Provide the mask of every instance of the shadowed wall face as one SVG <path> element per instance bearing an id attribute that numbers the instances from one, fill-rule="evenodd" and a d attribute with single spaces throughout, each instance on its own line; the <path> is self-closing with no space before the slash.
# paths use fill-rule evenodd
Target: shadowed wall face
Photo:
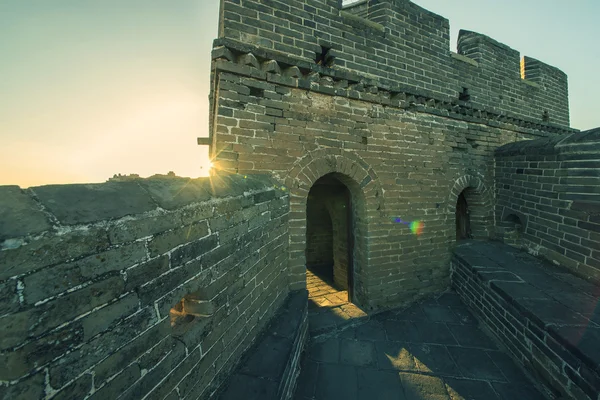
<path id="1" fill-rule="evenodd" d="M 318 199 L 309 197 L 307 208 L 307 237 L 306 258 L 307 268 L 314 268 L 331 269 L 333 266 L 333 233 L 334 235 L 332 220 L 328 210 L 322 202 Z"/>
<path id="2" fill-rule="evenodd" d="M 289 291 L 287 273 L 289 196 L 286 192 L 273 189 L 273 181 L 265 177 L 228 177 L 194 180 L 164 176 L 155 178 L 112 180 L 105 184 L 40 186 L 25 191 L 15 186 L 0 186 L 0 296 L 3 305 L 0 328 L 0 380 L 12 382 L 0 387 L 0 398 L 39 399 L 57 390 L 59 396 L 83 398 L 92 393 L 92 399 L 160 397 L 175 393 L 192 397 L 208 397 L 221 383 L 282 303 Z"/>

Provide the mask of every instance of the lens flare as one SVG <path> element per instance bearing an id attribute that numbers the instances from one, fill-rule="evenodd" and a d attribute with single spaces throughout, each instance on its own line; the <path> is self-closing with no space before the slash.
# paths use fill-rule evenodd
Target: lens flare
<path id="1" fill-rule="evenodd" d="M 412 221 L 410 224 L 410 228 L 412 233 L 418 236 L 420 236 L 422 233 L 424 225 L 422 221 L 416 220 L 418 221 Z"/>
<path id="2" fill-rule="evenodd" d="M 396 217 L 392 220 L 397 223 L 401 223 L 409 226 L 411 232 L 417 236 L 419 236 L 423 233 L 424 224 L 421 220 L 417 220 L 410 222 L 403 221 L 400 217 Z"/>

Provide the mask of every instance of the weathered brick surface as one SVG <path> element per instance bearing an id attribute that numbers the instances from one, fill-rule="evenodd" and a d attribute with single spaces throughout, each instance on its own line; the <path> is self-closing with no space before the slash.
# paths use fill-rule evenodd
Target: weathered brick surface
<path id="1" fill-rule="evenodd" d="M 460 31 L 457 51 L 464 57 L 452 57 L 450 50 L 449 21 L 411 2 L 369 1 L 365 4 L 340 10 L 338 2 L 334 0 L 311 2 L 300 0 L 264 4 L 256 0 L 242 2 L 229 0 L 224 2 L 222 13 L 221 37 L 245 43 L 246 49 L 256 46 L 260 51 L 242 51 L 239 65 L 255 67 L 265 60 L 265 53 L 278 53 L 285 57 L 277 60 L 283 73 L 278 76 L 273 68 L 255 68 L 252 76 L 280 83 L 294 81 L 298 73 L 289 70 L 299 69 L 301 78 L 309 68 L 319 71 L 332 68 L 338 77 L 348 72 L 359 78 L 345 84 L 358 89 L 366 89 L 366 95 L 378 95 L 371 82 L 378 81 L 390 87 L 406 86 L 413 90 L 412 94 L 432 92 L 439 98 L 455 98 L 466 86 L 472 104 L 542 120 L 544 111 L 548 111 L 550 121 L 563 125 L 569 124 L 567 84 L 566 76 L 562 71 L 529 57 L 520 60 L 518 51 L 476 32 Z M 309 77 L 301 84 L 309 89 L 320 80 L 318 75 Z M 265 108 L 287 111 L 275 103 L 264 103 Z M 223 50 L 213 53 L 213 58 L 228 59 Z M 324 48 L 329 49 L 324 60 L 317 60 Z M 254 94 L 248 88 L 238 92 L 245 96 Z M 248 53 L 259 62 L 247 63 Z M 229 51 L 229 58 L 236 57 L 236 52 Z M 246 123 L 239 128 L 258 126 Z M 336 85 L 328 90 L 336 94 Z M 236 89 L 235 82 L 226 89 Z M 263 88 L 258 84 L 252 87 Z"/>
<path id="2" fill-rule="evenodd" d="M 157 177 L 97 185 L 41 187 L 26 192 L 14 187 L 0 187 L 0 198 L 10 200 L 19 195 L 23 205 L 35 209 L 23 230 L 13 230 L 11 221 L 24 215 L 24 207 L 9 206 L 2 216 L 0 291 L 0 397 L 15 399 L 127 398 L 185 396 L 201 380 L 203 384 L 195 392 L 206 397 L 215 391 L 278 308 L 288 292 L 287 264 L 289 195 L 286 191 L 274 189 L 275 181 L 255 175 L 251 177 L 231 176 L 214 185 L 209 178 L 190 180 L 174 177 Z M 186 296 L 209 302 L 210 316 L 172 319 L 169 311 Z M 106 199 L 113 196 L 121 200 L 112 203 Z M 92 209 L 99 200 L 103 207 Z M 132 193 L 131 204 L 127 203 L 127 196 Z"/>
<path id="3" fill-rule="evenodd" d="M 13 241 L 17 244 L 4 251 L 0 251 L 0 265 L 6 266 L 0 270 L 0 280 L 4 281 L 14 276 L 24 275 L 47 266 L 74 259 L 98 253 L 108 248 L 110 243 L 104 229 L 93 227 L 91 228 L 78 229 L 59 235 L 52 235 L 47 233 L 29 240 L 24 238 L 18 239 L 8 239 L 3 242 Z"/>
<path id="4" fill-rule="evenodd" d="M 350 194 L 344 186 L 315 185 L 311 190 L 307 204 L 307 229 L 306 250 L 308 267 L 316 266 L 333 267 L 333 280 L 340 289 L 348 290 L 348 267 L 349 263 L 348 250 L 348 221 L 347 198 Z"/>
<path id="5" fill-rule="evenodd" d="M 100 276 L 113 272 L 120 271 L 137 264 L 147 258 L 147 251 L 145 247 L 145 243 L 137 242 L 86 257 L 71 263 L 60 264 L 52 267 L 44 269 L 24 277 L 23 281 L 25 288 L 22 292 L 26 303 L 31 304 L 57 295 Z"/>
<path id="6" fill-rule="evenodd" d="M 498 223 L 498 238 L 517 246 L 526 248 L 530 253 L 542 256 L 568 268 L 577 275 L 594 282 L 600 282 L 600 220 L 600 165 L 598 161 L 600 129 L 561 137 L 508 144 L 496 150 L 496 219 Z"/>
<path id="7" fill-rule="evenodd" d="M 332 266 L 334 262 L 333 259 L 333 222 L 327 209 L 322 202 L 315 202 L 307 205 L 307 230 L 306 253 L 306 259 L 307 267 L 320 266 Z"/>
<path id="8" fill-rule="evenodd" d="M 594 280 L 600 269 L 600 220 L 597 215 L 598 147 L 595 133 L 565 136 L 570 133 L 566 74 L 529 56 L 520 61 L 517 51 L 480 34 L 461 31 L 456 55 L 449 52 L 448 21 L 408 1 L 369 1 L 341 10 L 338 0 L 223 0 L 220 33 L 213 51 L 210 139 L 215 174 L 211 180 L 158 176 L 146 179 L 116 179 L 104 184 L 43 186 L 25 190 L 0 185 L 0 397 L 14 399 L 59 398 L 209 398 L 266 325 L 289 291 L 306 287 L 306 263 L 324 261 L 323 248 L 330 248 L 338 282 L 353 276 L 352 300 L 367 310 L 395 306 L 446 288 L 449 283 L 449 251 L 455 240 L 455 213 L 458 196 L 464 192 L 470 209 L 471 236 L 480 240 L 499 236 L 516 245 L 528 240 L 528 247 Z M 307 229 L 307 200 L 316 181 L 330 173 L 350 191 L 351 215 L 336 209 L 342 198 L 321 199 L 331 217 L 331 242 L 315 245 L 324 231 L 314 216 L 311 230 Z M 211 316 L 194 318 L 176 307 L 187 299 L 210 302 Z M 515 154 L 499 153 L 494 168 L 494 149 L 510 142 L 543 137 L 544 143 L 524 143 Z M 519 330 L 507 328 L 512 352 L 524 351 Z M 415 235 L 399 220 L 423 222 L 423 234 Z M 503 306 L 503 298 L 479 302 L 487 310 Z M 506 315 L 513 325 L 520 323 L 519 315 Z M 517 218 L 528 220 L 520 235 Z M 516 217 L 502 214 L 509 205 Z M 571 378 L 587 374 L 575 368 Z M 503 322 L 492 316 L 489 322 L 498 326 Z M 545 355 L 535 358 L 535 362 L 546 363 Z M 340 234 L 351 231 L 351 242 Z"/>
<path id="9" fill-rule="evenodd" d="M 211 151 L 217 175 L 229 172 L 242 174 L 269 173 L 290 193 L 289 256 L 290 289 L 305 288 L 306 252 L 316 258 L 315 248 L 307 248 L 307 217 L 308 194 L 316 180 L 332 172 L 350 190 L 352 201 L 354 302 L 368 309 L 393 306 L 441 289 L 449 283 L 448 251 L 455 238 L 455 214 L 457 198 L 464 190 L 470 207 L 471 236 L 482 240 L 494 236 L 494 149 L 516 140 L 542 138 L 573 132 L 569 127 L 566 76 L 561 72 L 534 60 L 525 60 L 525 76 L 536 83 L 521 79 L 519 53 L 480 34 L 461 32 L 458 56 L 449 54 L 448 21 L 409 2 L 374 2 L 341 11 L 337 1 L 243 2 L 228 0 L 223 2 L 221 31 L 213 52 Z M 424 232 L 418 237 L 396 219 L 424 222 Z M 545 121 L 544 110 L 549 112 L 550 121 Z M 316 58 L 328 50 L 324 60 Z M 410 39 L 399 32 L 411 32 Z"/>

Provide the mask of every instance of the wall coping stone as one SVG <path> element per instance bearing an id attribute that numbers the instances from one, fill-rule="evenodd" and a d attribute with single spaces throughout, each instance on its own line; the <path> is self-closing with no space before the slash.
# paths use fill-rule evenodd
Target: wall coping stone
<path id="1" fill-rule="evenodd" d="M 259 191 L 272 190 L 278 184 L 271 176 L 256 174 L 247 176 L 235 174 L 218 174 L 217 176 L 192 179 L 174 176 L 158 175 L 147 178 L 112 179 L 104 183 L 49 185 L 33 187 L 24 190 L 17 186 L 0 186 L 0 248 L 9 248 L 2 243 L 18 238 L 42 233 L 63 226 L 84 225 L 162 210 L 170 211 L 198 203 L 210 201 L 214 199 L 240 196 Z"/>
<path id="2" fill-rule="evenodd" d="M 363 5 L 369 2 L 369 0 L 360 0 L 362 1 L 357 1 L 349 4 L 343 5 L 342 4 L 342 9 L 351 9 L 358 6 Z"/>
<path id="3" fill-rule="evenodd" d="M 570 152 L 591 152 L 600 153 L 600 128 L 596 128 L 588 131 L 572 133 L 566 136 L 559 136 L 514 142 L 498 147 L 495 151 L 495 157 L 501 157 L 535 154 L 539 155 L 560 154 Z"/>
<path id="4" fill-rule="evenodd" d="M 36 234 L 48 230 L 51 226 L 48 218 L 35 199 L 30 196 L 18 186 L 0 186 L 0 244 L 6 239 L 24 236 L 28 234 Z"/>

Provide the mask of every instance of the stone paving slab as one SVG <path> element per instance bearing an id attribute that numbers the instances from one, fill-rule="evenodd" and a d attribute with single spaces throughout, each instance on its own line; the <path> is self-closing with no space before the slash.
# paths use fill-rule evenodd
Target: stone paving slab
<path id="1" fill-rule="evenodd" d="M 447 292 L 437 298 L 420 303 L 403 310 L 388 311 L 362 320 L 360 325 L 348 325 L 342 330 L 332 330 L 330 334 L 311 339 L 304 356 L 294 400 L 336 400 L 383 399 L 406 400 L 541 400 L 545 399 L 528 378 L 499 347 L 494 341 L 478 328 L 476 320 L 455 293 Z"/>
<path id="2" fill-rule="evenodd" d="M 309 295 L 309 302 L 308 306 L 310 321 L 309 328 L 312 336 L 316 336 L 340 328 L 349 324 L 357 323 L 362 318 L 367 317 L 367 313 L 348 301 L 348 291 L 340 290 L 335 285 L 332 280 L 332 276 L 328 276 L 325 271 L 317 269 L 312 270 L 307 268 L 307 288 Z"/>
<path id="3" fill-rule="evenodd" d="M 286 338 L 268 335 L 259 343 L 253 353 L 240 369 L 239 373 L 250 376 L 261 377 L 275 381 L 279 378 L 287 363 L 292 349 L 291 340 Z M 270 362 L 263 362 L 268 359 Z"/>

